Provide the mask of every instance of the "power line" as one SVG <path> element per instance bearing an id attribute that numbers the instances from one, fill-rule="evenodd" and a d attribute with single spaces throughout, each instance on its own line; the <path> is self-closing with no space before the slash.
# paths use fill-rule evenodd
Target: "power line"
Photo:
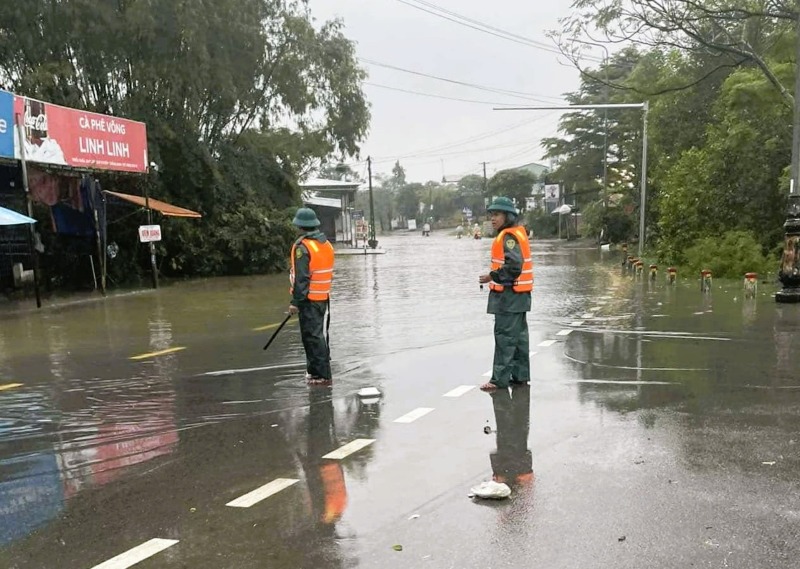
<path id="1" fill-rule="evenodd" d="M 493 93 L 511 96 L 522 99 L 530 100 L 544 103 L 541 98 L 556 100 L 561 101 L 562 98 L 545 95 L 539 95 L 528 93 L 491 87 L 442 77 L 389 64 L 380 62 L 366 58 L 359 58 L 360 61 L 371 65 L 418 76 L 467 87 Z"/>
<path id="2" fill-rule="evenodd" d="M 410 7 L 466 27 L 503 39 L 516 43 L 558 55 L 563 55 L 561 51 L 554 47 L 539 41 L 493 26 L 484 23 L 424 0 L 396 0 L 399 2 Z"/>
<path id="3" fill-rule="evenodd" d="M 468 99 L 459 98 L 436 94 L 417 91 L 369 82 L 363 82 L 364 85 L 405 93 L 453 101 L 477 104 L 492 105 L 511 105 L 517 103 L 503 103 L 488 101 Z"/>
<path id="4" fill-rule="evenodd" d="M 546 113 L 535 118 L 511 124 L 499 129 L 486 132 L 461 140 L 434 147 L 430 147 L 402 155 L 391 157 L 383 157 L 383 161 L 405 160 L 410 158 L 431 156 L 433 153 L 460 147 L 461 146 L 503 134 L 511 131 L 551 117 L 557 113 Z"/>

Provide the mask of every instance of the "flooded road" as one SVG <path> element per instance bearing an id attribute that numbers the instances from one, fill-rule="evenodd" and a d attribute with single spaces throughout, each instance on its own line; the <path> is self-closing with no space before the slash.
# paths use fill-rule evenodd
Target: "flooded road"
<path id="1" fill-rule="evenodd" d="M 636 278 L 620 267 L 615 254 L 535 243 L 536 286 L 530 324 L 532 387 L 490 396 L 476 390 L 493 358 L 492 321 L 476 279 L 488 262 L 490 242 L 413 234 L 382 239 L 386 256 L 338 258 L 332 310 L 333 389 L 306 387 L 304 361 L 296 322 L 286 326 L 267 353 L 261 349 L 284 316 L 288 297 L 286 276 L 213 279 L 41 310 L 0 313 L 0 567 L 14 569 L 233 568 L 342 568 L 649 567 L 794 567 L 800 551 L 800 377 L 796 361 L 800 343 L 800 307 L 774 304 L 772 287 L 762 284 L 756 299 L 745 299 L 741 283 L 716 281 L 710 294 L 701 294 L 698 281 L 683 275 L 676 286 Z M 513 486 L 510 501 L 476 504 L 466 497 L 471 487 L 494 476 Z M 359 389 L 377 387 L 381 397 L 358 397 Z"/>

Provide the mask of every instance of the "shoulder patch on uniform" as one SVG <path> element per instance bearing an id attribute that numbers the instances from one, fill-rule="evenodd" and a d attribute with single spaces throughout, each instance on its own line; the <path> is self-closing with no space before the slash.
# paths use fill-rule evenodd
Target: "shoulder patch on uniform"
<path id="1" fill-rule="evenodd" d="M 303 251 L 302 249 L 298 247 L 296 250 L 295 255 L 296 258 L 298 259 L 302 257 L 303 255 Z"/>
<path id="2" fill-rule="evenodd" d="M 512 239 L 507 239 L 505 243 L 506 247 L 509 249 L 514 249 L 517 243 L 516 244 L 516 240 Z"/>

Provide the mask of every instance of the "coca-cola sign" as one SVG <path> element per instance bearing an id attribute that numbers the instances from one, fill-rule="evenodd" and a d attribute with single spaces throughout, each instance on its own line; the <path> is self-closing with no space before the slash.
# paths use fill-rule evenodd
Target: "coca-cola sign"
<path id="1" fill-rule="evenodd" d="M 47 132 L 48 128 L 48 123 L 46 114 L 42 113 L 35 116 L 31 115 L 31 108 L 27 107 L 25 110 L 24 123 L 24 127 L 41 132 Z"/>

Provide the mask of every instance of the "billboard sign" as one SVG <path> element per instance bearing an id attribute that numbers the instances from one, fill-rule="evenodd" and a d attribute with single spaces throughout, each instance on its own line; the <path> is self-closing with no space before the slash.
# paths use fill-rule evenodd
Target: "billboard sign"
<path id="1" fill-rule="evenodd" d="M 94 169 L 130 172 L 146 172 L 148 162 L 146 128 L 144 123 L 68 108 L 0 91 L 0 119 L 6 118 L 4 110 L 8 103 L 8 94 L 13 98 L 13 119 L 9 126 L 21 123 L 24 131 L 25 159 L 30 162 Z M 14 136 L 14 129 L 6 127 L 10 133 L 16 159 L 21 159 L 18 136 Z M 0 156 L 6 156 L 7 137 L 0 132 Z"/>
<path id="2" fill-rule="evenodd" d="M 14 95 L 6 91 L 0 90 L 0 157 L 13 159 L 14 155 L 14 120 L 13 116 L 14 106 Z"/>
<path id="3" fill-rule="evenodd" d="M 560 197 L 560 185 L 556 184 L 548 184 L 544 186 L 545 192 L 545 200 L 549 202 L 553 201 L 555 202 L 559 201 Z"/>

